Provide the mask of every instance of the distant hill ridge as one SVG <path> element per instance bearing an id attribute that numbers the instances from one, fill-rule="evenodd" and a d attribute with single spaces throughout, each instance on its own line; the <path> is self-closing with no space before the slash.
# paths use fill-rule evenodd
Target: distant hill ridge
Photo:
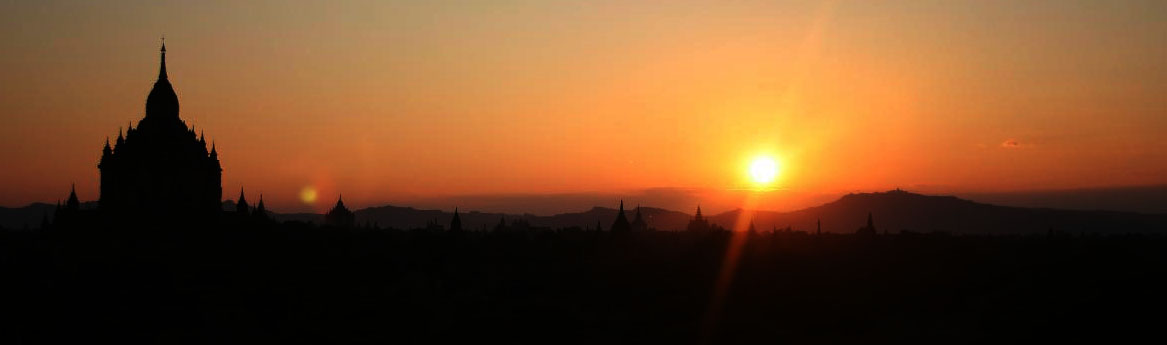
<path id="1" fill-rule="evenodd" d="M 1167 232 L 1167 214 L 1145 214 L 1111 211 L 1082 211 L 998 206 L 970 201 L 951 196 L 929 196 L 898 190 L 888 192 L 848 194 L 835 201 L 823 205 L 790 212 L 756 211 L 752 217 L 756 224 L 782 228 L 789 226 L 797 230 L 814 231 L 817 220 L 821 219 L 823 232 L 853 232 L 865 223 L 867 214 L 871 213 L 878 231 L 896 233 L 903 230 L 919 232 L 984 233 L 1002 234 L 1035 233 L 1053 230 L 1071 232 L 1124 233 L 1128 232 L 1157 233 Z M 714 222 L 725 225 L 733 222 L 741 211 L 737 210 L 713 216 Z"/>
<path id="2" fill-rule="evenodd" d="M 1074 233 L 1167 233 L 1167 214 L 1146 214 L 1112 211 L 1084 211 L 1000 206 L 975 202 L 951 196 L 935 196 L 918 194 L 900 190 L 884 192 L 848 194 L 835 201 L 818 206 L 789 212 L 735 210 L 707 216 L 712 223 L 731 229 L 738 219 L 749 219 L 760 231 L 790 228 L 796 231 L 815 232 L 817 222 L 821 220 L 822 231 L 830 233 L 851 233 L 865 224 L 867 216 L 871 214 L 878 232 L 897 233 L 904 230 L 918 232 L 944 232 L 968 234 L 1008 234 L 1041 233 L 1051 230 Z M 616 216 L 616 208 L 594 207 L 586 211 L 543 216 L 524 214 L 485 213 L 476 211 L 460 212 L 463 227 L 470 230 L 491 229 L 503 219 L 509 224 L 518 220 L 534 227 L 595 229 L 597 224 L 606 230 Z M 432 222 L 447 227 L 453 212 L 386 205 L 355 210 L 357 222 L 401 229 L 421 228 Z M 47 212 L 51 216 L 53 205 L 36 203 L 22 208 L 0 208 L 0 226 L 12 229 L 39 227 L 41 216 Z M 641 212 L 650 227 L 660 230 L 679 230 L 684 228 L 693 216 L 687 213 L 651 207 L 642 207 Z M 272 213 L 278 220 L 320 223 L 324 217 L 320 214 L 304 213 L 286 214 Z M 627 217 L 633 217 L 637 209 L 626 209 Z M 224 208 L 232 210 L 234 202 L 227 201 Z M 743 218 L 741 212 L 749 213 Z"/>

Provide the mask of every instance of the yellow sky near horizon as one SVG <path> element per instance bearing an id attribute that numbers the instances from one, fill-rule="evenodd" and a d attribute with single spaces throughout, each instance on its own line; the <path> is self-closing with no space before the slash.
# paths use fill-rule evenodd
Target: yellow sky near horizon
<path id="1" fill-rule="evenodd" d="M 804 195 L 901 187 L 956 191 L 1000 191 L 1167 183 L 1167 57 L 1167 3 L 1159 1 L 907 1 L 890 3 L 861 1 L 649 1 L 281 2 L 104 2 L 41 1 L 0 3 L 0 154 L 1 206 L 60 199 L 73 181 L 84 199 L 97 199 L 97 162 L 104 139 L 143 116 L 145 98 L 157 72 L 158 35 L 167 35 L 169 73 L 181 102 L 181 116 L 215 140 L 223 161 L 224 198 L 234 198 L 240 186 L 263 195 L 273 209 L 322 210 L 341 192 L 349 205 L 366 206 L 411 196 L 510 193 L 619 193 L 656 187 L 730 191 L 749 187 L 746 168 L 755 155 L 766 153 L 780 160 L 777 194 Z M 806 200 L 777 197 L 761 208 L 782 209 Z M 318 190 L 320 202 L 306 206 L 298 197 L 306 186 Z"/>

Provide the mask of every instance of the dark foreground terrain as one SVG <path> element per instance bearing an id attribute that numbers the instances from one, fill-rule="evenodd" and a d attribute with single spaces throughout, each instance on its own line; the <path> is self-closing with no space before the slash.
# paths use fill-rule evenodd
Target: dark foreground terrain
<path id="1" fill-rule="evenodd" d="M 133 231 L 83 227 L 48 231 L 4 231 L 0 237 L 0 265 L 5 293 L 0 343 L 232 343 L 430 343 L 459 340 L 483 343 L 829 343 L 876 343 L 896 341 L 933 341 L 941 343 L 980 343 L 1095 338 L 1112 342 L 1147 335 L 1162 337 L 1167 237 L 1132 235 L 1061 235 L 993 237 L 908 234 L 865 236 L 785 232 L 753 234 L 658 232 L 615 234 L 606 232 L 513 230 L 454 233 L 438 231 L 344 230 L 290 223 L 203 227 L 197 229 L 161 228 Z M 742 243 L 740 257 L 722 303 L 713 298 L 731 243 Z"/>

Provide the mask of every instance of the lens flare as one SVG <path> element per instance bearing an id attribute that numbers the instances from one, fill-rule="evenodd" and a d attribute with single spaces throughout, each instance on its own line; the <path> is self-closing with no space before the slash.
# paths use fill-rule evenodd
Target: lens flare
<path id="1" fill-rule="evenodd" d="M 306 186 L 302 188 L 299 194 L 300 200 L 306 204 L 314 204 L 317 198 L 317 190 L 312 186 Z"/>

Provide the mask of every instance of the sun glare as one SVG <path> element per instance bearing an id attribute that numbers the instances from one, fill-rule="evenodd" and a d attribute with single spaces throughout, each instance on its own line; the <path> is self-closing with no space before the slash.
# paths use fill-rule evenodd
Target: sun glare
<path id="1" fill-rule="evenodd" d="M 306 186 L 301 190 L 299 195 L 302 202 L 306 204 L 313 204 L 316 200 L 317 196 L 317 192 L 315 188 L 311 186 Z"/>
<path id="2" fill-rule="evenodd" d="M 776 178 L 778 174 L 778 164 L 773 158 L 765 156 L 754 158 L 749 167 L 749 174 L 752 181 L 757 184 L 762 185 L 766 185 L 772 183 Z"/>

